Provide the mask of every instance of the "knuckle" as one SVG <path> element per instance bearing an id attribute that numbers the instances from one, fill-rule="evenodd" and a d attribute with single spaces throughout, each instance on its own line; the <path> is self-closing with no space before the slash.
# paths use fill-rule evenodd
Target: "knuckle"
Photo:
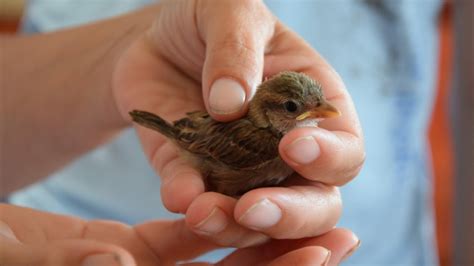
<path id="1" fill-rule="evenodd" d="M 355 178 L 359 174 L 363 167 L 365 162 L 365 158 L 366 158 L 365 152 L 363 152 L 359 159 L 355 161 L 355 163 L 348 165 L 347 169 L 345 171 L 341 172 L 341 175 L 340 182 L 337 183 L 338 187 L 346 184 Z"/>
<path id="2" fill-rule="evenodd" d="M 337 186 L 342 186 L 349 182 L 357 176 L 360 172 L 364 165 L 366 158 L 366 154 L 364 148 L 360 148 L 359 149 L 360 145 L 355 145 L 351 151 L 347 152 L 349 155 L 334 156 L 332 161 L 326 163 L 327 169 L 333 169 L 330 175 L 330 179 L 334 181 L 330 183 Z M 339 159 L 333 159 L 337 157 Z"/>
<path id="3" fill-rule="evenodd" d="M 81 238 L 85 239 L 90 238 L 94 238 L 100 235 L 108 235 L 112 236 L 117 235 L 124 235 L 132 231 L 132 227 L 126 224 L 119 222 L 115 221 L 103 220 L 91 220 L 84 225 L 84 226 Z"/>
<path id="4" fill-rule="evenodd" d="M 171 180 L 175 177 L 180 174 L 185 170 L 182 169 L 186 166 L 186 162 L 181 157 L 177 156 L 176 156 L 165 165 L 164 166 L 160 172 L 161 175 L 163 180 L 163 184 L 164 184 Z"/>
<path id="5" fill-rule="evenodd" d="M 148 158 L 152 158 L 152 159 L 151 163 L 153 167 L 159 171 L 160 171 L 170 162 L 177 158 L 178 156 L 177 148 L 171 142 L 167 141 L 162 143 L 160 144 L 162 145 L 158 145 L 157 149 L 153 152 L 151 154 L 147 154 Z"/>
<path id="6" fill-rule="evenodd" d="M 285 208 L 281 210 L 283 214 L 281 220 L 272 229 L 269 233 L 270 236 L 277 239 L 292 239 L 301 237 L 301 235 L 306 233 L 312 227 L 318 226 L 318 219 L 313 219 L 314 215 L 307 215 L 307 207 L 315 205 L 313 200 L 314 196 L 313 194 L 305 189 L 300 190 L 295 187 L 295 193 L 292 198 L 288 203 L 292 205 L 284 204 Z"/>
<path id="7" fill-rule="evenodd" d="M 367 153 L 363 152 L 360 157 L 358 161 L 354 164 L 351 170 L 352 172 L 352 178 L 353 178 L 358 175 L 362 168 L 363 168 L 366 158 L 366 154 Z"/>
<path id="8" fill-rule="evenodd" d="M 230 58 L 239 58 L 239 60 L 231 64 L 247 64 L 250 59 L 255 60 L 258 56 L 257 51 L 253 44 L 255 42 L 249 34 L 236 34 L 233 32 L 227 35 L 223 40 L 217 43 L 211 48 L 211 52 L 227 56 Z M 241 59 L 244 58 L 246 62 Z"/>

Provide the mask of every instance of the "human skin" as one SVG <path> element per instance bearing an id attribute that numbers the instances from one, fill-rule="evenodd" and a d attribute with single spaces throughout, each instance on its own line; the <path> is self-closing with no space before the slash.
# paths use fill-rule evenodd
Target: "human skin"
<path id="1" fill-rule="evenodd" d="M 0 265 L 68 265 L 72 266 L 79 265 L 118 265 L 127 266 L 138 265 L 142 266 L 153 265 L 175 265 L 176 262 L 189 260 L 219 247 L 213 243 L 199 237 L 188 228 L 183 220 L 169 221 L 150 221 L 139 225 L 131 226 L 112 221 L 99 220 L 89 221 L 67 216 L 52 214 L 15 206 L 0 204 Z M 330 251 L 329 265 L 336 265 L 353 250 L 356 240 L 350 231 L 343 229 L 334 229 L 324 235 L 302 240 L 275 240 L 261 246 L 237 250 L 215 265 L 321 265 L 325 262 Z M 204 262 L 191 265 L 212 265 Z"/>
<path id="2" fill-rule="evenodd" d="M 1 130 L 2 139 L 1 174 L 3 195 L 46 176 L 88 151 L 108 141 L 131 123 L 127 111 L 137 108 L 157 113 L 169 120 L 179 118 L 187 111 L 206 108 L 215 119 L 225 121 L 241 117 L 246 111 L 248 102 L 261 78 L 286 70 L 305 72 L 323 85 L 325 95 L 343 114 L 339 119 L 322 122 L 320 128 L 299 128 L 288 133 L 280 143 L 280 155 L 298 174 L 288 180 L 284 187 L 255 189 L 237 200 L 217 193 L 205 192 L 201 176 L 177 155 L 174 147 L 158 134 L 139 128 L 137 132 L 150 163 L 162 179 L 162 201 L 170 211 L 186 213 L 186 224 L 191 230 L 212 242 L 222 245 L 240 247 L 268 241 L 269 237 L 280 239 L 298 239 L 320 235 L 332 229 L 340 216 L 341 200 L 336 185 L 345 184 L 357 174 L 364 159 L 362 134 L 353 104 L 340 78 L 327 62 L 303 40 L 279 22 L 267 9 L 261 1 L 230 1 L 175 1 L 148 7 L 142 10 L 109 20 L 81 27 L 43 35 L 2 38 L 2 70 L 1 81 L 2 102 Z M 243 90 L 243 94 L 234 89 L 234 96 L 226 99 L 226 94 L 218 93 L 216 81 L 223 77 L 235 81 Z M 252 209 L 272 216 L 265 221 L 251 213 Z M 222 102 L 227 103 L 233 110 L 222 110 Z M 357 239 L 349 233 L 348 238 Z"/>
<path id="3" fill-rule="evenodd" d="M 206 228 L 205 236 L 218 240 L 222 239 L 221 234 L 226 232 L 225 225 L 238 224 L 258 231 L 273 238 L 298 238 L 317 235 L 333 227 L 340 215 L 341 203 L 338 189 L 332 185 L 343 185 L 358 173 L 364 159 L 363 140 L 359 122 L 351 99 L 341 79 L 328 63 L 302 39 L 278 21 L 260 1 L 213 1 L 208 7 L 203 7 L 206 1 L 195 2 L 197 6 L 193 6 L 191 1 L 175 1 L 168 4 L 176 8 L 165 16 L 159 17 L 149 32 L 139 41 L 134 43 L 120 59 L 114 79 L 114 93 L 119 111 L 124 119 L 130 120 L 128 112 L 134 109 L 145 110 L 159 115 L 169 121 L 181 118 L 185 112 L 206 108 L 214 118 L 225 121 L 243 115 L 247 109 L 247 100 L 239 111 L 228 114 L 216 113 L 211 105 L 212 91 L 217 80 L 228 78 L 238 81 L 245 90 L 246 100 L 254 95 L 255 85 L 265 76 L 271 76 L 284 70 L 304 72 L 320 82 L 328 100 L 342 112 L 342 117 L 321 122 L 320 128 L 299 128 L 291 131 L 280 141 L 280 155 L 298 174 L 288 180 L 284 187 L 255 189 L 245 194 L 238 200 L 216 193 L 205 192 L 201 175 L 176 153 L 176 148 L 162 136 L 151 130 L 140 127 L 136 128 L 145 153 L 154 169 L 159 173 L 162 180 L 161 195 L 164 204 L 170 211 L 191 214 L 196 218 L 188 217 L 188 223 L 202 234 L 201 222 L 213 215 L 214 228 Z M 220 203 L 235 206 L 233 212 L 222 211 Z M 259 214 L 252 214 L 248 210 L 258 210 Z M 190 40 L 188 36 L 199 36 Z M 320 212 L 329 214 L 321 217 Z M 301 154 L 305 161 L 301 162 Z"/>

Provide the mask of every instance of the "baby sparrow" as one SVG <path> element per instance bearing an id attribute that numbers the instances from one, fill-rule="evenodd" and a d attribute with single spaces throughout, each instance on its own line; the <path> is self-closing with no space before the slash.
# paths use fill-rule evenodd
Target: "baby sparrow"
<path id="1" fill-rule="evenodd" d="M 260 84 L 253 99 L 249 103 L 249 110 L 247 115 L 238 120 L 227 122 L 219 122 L 212 119 L 209 114 L 203 111 L 188 112 L 186 117 L 176 121 L 172 124 L 149 112 L 135 110 L 130 113 L 134 121 L 141 125 L 157 131 L 164 135 L 176 144 L 194 167 L 200 171 L 204 177 L 207 189 L 236 197 L 254 188 L 266 186 L 274 186 L 280 183 L 294 171 L 279 157 L 278 144 L 283 135 L 295 127 L 316 126 L 321 119 L 340 116 L 340 112 L 325 100 L 320 84 L 304 74 L 293 72 L 282 72 Z"/>

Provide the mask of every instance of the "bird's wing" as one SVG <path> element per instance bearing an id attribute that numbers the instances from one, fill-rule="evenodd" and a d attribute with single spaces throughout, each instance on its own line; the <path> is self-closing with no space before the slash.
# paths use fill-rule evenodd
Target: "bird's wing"
<path id="1" fill-rule="evenodd" d="M 212 120 L 207 113 L 199 112 L 189 113 L 187 118 L 178 121 L 174 124 L 179 128 L 181 133 L 178 140 L 185 149 L 194 154 L 226 165 L 235 169 L 251 168 L 260 166 L 278 157 L 278 146 L 279 138 L 273 134 L 270 130 L 255 127 L 248 119 L 242 119 L 228 123 L 222 123 Z"/>
<path id="2" fill-rule="evenodd" d="M 212 121 L 209 114 L 203 111 L 195 111 L 193 112 L 186 113 L 187 116 L 181 119 L 174 122 L 174 126 L 179 132 L 176 137 L 177 142 L 184 148 L 188 149 L 189 144 L 196 141 L 200 138 L 200 132 L 204 126 Z"/>

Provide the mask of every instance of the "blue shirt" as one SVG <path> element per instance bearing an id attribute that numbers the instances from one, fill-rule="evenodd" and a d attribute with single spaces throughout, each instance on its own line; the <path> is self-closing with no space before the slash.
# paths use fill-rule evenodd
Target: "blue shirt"
<path id="1" fill-rule="evenodd" d="M 345 263 L 365 265 L 437 265 L 436 260 L 431 188 L 432 184 L 426 134 L 434 96 L 438 55 L 437 16 L 441 3 L 437 0 L 343 0 L 324 1 L 268 0 L 267 5 L 282 21 L 302 36 L 332 64 L 342 77 L 355 102 L 365 134 L 367 157 L 366 164 L 357 178 L 341 189 L 344 203 L 344 211 L 339 226 L 350 228 L 362 239 L 361 248 Z M 160 201 L 159 178 L 151 169 L 144 157 L 133 130 L 126 130 L 118 139 L 86 155 L 48 179 L 16 193 L 9 199 L 13 203 L 50 211 L 81 216 L 87 218 L 101 218 L 114 219 L 133 224 L 149 219 L 174 216 L 163 208 Z M 48 31 L 118 14 L 145 4 L 150 1 L 112 1 L 35 0 L 30 2 L 25 25 L 29 31 Z"/>

